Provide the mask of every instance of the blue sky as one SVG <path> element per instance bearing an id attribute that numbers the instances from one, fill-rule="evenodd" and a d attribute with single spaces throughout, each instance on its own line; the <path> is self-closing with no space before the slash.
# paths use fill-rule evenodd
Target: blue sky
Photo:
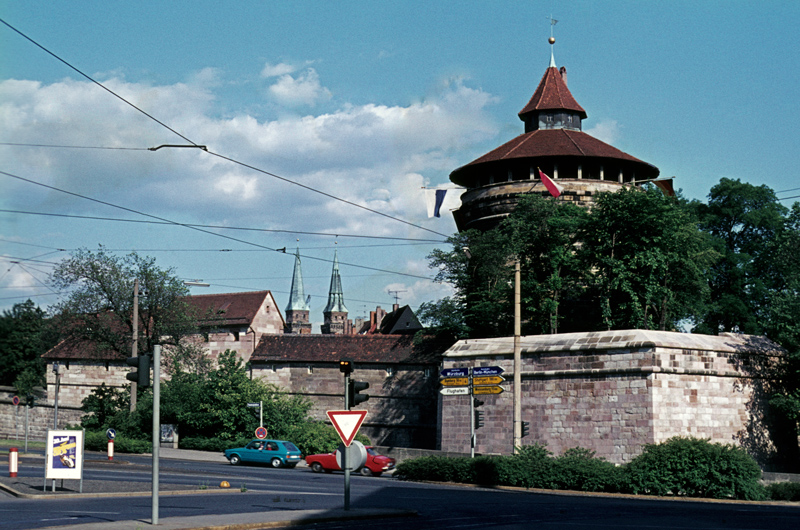
<path id="1" fill-rule="evenodd" d="M 426 257 L 437 242 L 347 237 L 351 235 L 432 240 L 456 231 L 451 215 L 428 220 L 421 187 L 447 186 L 449 172 L 524 132 L 516 113 L 527 103 L 550 61 L 550 14 L 559 21 L 554 27 L 556 64 L 567 66 L 570 91 L 588 113 L 583 130 L 659 168 L 688 197 L 703 200 L 722 176 L 782 190 L 800 187 L 797 175 L 800 56 L 797 45 L 800 3 L 792 1 L 534 2 L 487 1 L 431 2 L 211 2 L 7 1 L 0 2 L 0 17 L 33 40 L 186 137 L 218 154 L 430 230 L 401 223 L 194 149 L 147 151 L 147 147 L 186 141 L 115 98 L 4 25 L 0 25 L 0 143 L 118 148 L 78 149 L 0 145 L 0 171 L 181 223 L 279 230 L 286 232 L 209 230 L 249 241 L 250 245 L 179 227 L 0 212 L 0 309 L 30 297 L 45 308 L 57 299 L 43 284 L 53 263 L 69 254 L 56 249 L 106 248 L 149 255 L 184 279 L 204 279 L 213 285 L 196 293 L 272 289 L 281 309 L 287 304 L 293 263 L 291 256 L 263 249 L 300 246 L 313 321 L 319 322 L 327 297 L 334 245 L 338 248 L 345 298 L 351 317 L 364 316 L 377 305 L 390 307 L 396 290 L 401 304 L 417 305 L 449 294 L 448 287 L 432 283 Z M 1 210 L 134 219 L 144 217 L 0 175 Z"/>

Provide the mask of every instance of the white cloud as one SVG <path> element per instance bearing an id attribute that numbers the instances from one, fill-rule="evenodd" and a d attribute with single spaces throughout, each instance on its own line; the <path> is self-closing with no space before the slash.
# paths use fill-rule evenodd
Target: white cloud
<path id="1" fill-rule="evenodd" d="M 621 132 L 621 127 L 616 120 L 608 120 L 599 122 L 591 128 L 584 131 L 588 134 L 602 141 L 612 145 L 619 139 Z"/>
<path id="2" fill-rule="evenodd" d="M 268 78 L 281 76 L 292 73 L 298 70 L 298 67 L 286 63 L 282 63 L 274 64 L 266 63 L 264 67 L 261 72 L 261 77 Z"/>
<path id="3" fill-rule="evenodd" d="M 105 85 L 198 144 L 209 145 L 209 150 L 273 174 L 266 174 L 196 149 L 163 149 L 153 152 L 144 148 L 165 144 L 186 144 L 184 140 L 91 83 L 67 79 L 51 84 L 21 80 L 0 80 L 0 142 L 127 148 L 123 150 L 0 146 L 5 172 L 179 222 L 317 232 L 437 239 L 443 237 L 333 199 L 328 194 L 447 235 L 456 231 L 452 219 L 427 219 L 422 187 L 441 180 L 464 160 L 460 151 L 495 135 L 498 127 L 486 110 L 495 101 L 491 95 L 457 81 L 444 84 L 438 93 L 408 105 L 347 104 L 325 113 L 291 114 L 268 120 L 245 113 L 220 117 L 216 92 L 220 72 L 210 69 L 199 72 L 190 82 L 167 85 L 128 82 L 116 77 Z M 135 217 L 132 213 L 3 177 L 0 202 L 5 208 L 85 215 Z M 76 228 L 64 220 L 62 236 L 51 243 L 62 248 L 95 247 L 100 243 L 117 247 L 123 239 L 137 240 L 137 249 L 155 245 L 142 225 L 87 222 Z M 424 265 L 431 246 L 402 246 L 384 251 L 349 251 L 342 245 L 340 257 L 380 269 L 408 271 L 423 276 L 434 276 Z M 288 81 L 310 103 L 327 94 L 313 68 Z M 410 294 L 405 302 L 415 305 L 444 289 L 421 279 L 419 287 L 407 282 Z M 294 242 L 295 235 L 260 235 L 236 233 L 238 237 L 278 248 Z M 7 235 L 42 245 L 32 230 L 34 217 L 15 220 L 16 232 Z M 207 235 L 196 245 L 220 246 L 219 240 Z M 389 277 L 374 278 L 377 297 Z M 52 230 L 51 218 L 42 218 L 42 230 Z M 185 243 L 181 236 L 169 244 L 178 248 Z M 174 262 L 181 270 L 198 264 Z M 322 264 L 322 276 L 329 274 L 330 264 Z M 280 286 L 267 285 L 263 287 L 280 291 Z M 306 187 L 289 184 L 287 178 Z"/>
<path id="4" fill-rule="evenodd" d="M 269 87 L 270 94 L 281 103 L 290 106 L 305 105 L 314 106 L 317 102 L 329 100 L 332 96 L 330 91 L 321 85 L 317 72 L 312 68 L 307 68 L 305 71 L 294 77 L 288 73 L 279 76 L 278 81 Z"/>

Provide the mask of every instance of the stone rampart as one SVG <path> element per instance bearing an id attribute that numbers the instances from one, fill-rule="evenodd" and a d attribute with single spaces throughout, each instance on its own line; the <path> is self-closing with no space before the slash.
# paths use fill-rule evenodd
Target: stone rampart
<path id="1" fill-rule="evenodd" d="M 779 348 L 765 339 L 738 335 L 709 336 L 637 330 L 525 337 L 521 339 L 522 379 L 521 392 L 522 420 L 530 423 L 530 435 L 522 440 L 523 444 L 543 443 L 556 455 L 574 447 L 587 448 L 614 463 L 625 463 L 640 454 L 644 445 L 661 442 L 673 436 L 692 436 L 722 443 L 737 443 L 752 426 L 754 396 L 750 373 L 741 367 L 748 356 L 777 355 Z M 485 426 L 476 431 L 476 452 L 487 454 L 510 454 L 513 448 L 513 338 L 459 341 L 445 353 L 444 367 L 501 366 L 505 371 L 504 394 L 482 396 Z M 469 396 L 441 396 L 441 450 L 457 452 L 469 452 Z"/>

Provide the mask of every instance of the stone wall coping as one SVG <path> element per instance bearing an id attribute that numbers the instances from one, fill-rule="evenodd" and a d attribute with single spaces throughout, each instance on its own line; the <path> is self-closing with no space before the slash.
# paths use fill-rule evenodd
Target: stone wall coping
<path id="1" fill-rule="evenodd" d="M 526 336 L 520 338 L 521 353 L 549 353 L 606 350 L 618 350 L 667 349 L 701 351 L 710 351 L 722 353 L 745 353 L 777 356 L 785 353 L 781 347 L 765 337 L 759 336 L 726 333 L 718 335 L 706 335 L 650 330 L 614 330 L 608 331 Z M 513 355 L 513 336 L 482 339 L 466 339 L 458 341 L 444 353 L 444 359 L 482 357 L 494 355 Z"/>

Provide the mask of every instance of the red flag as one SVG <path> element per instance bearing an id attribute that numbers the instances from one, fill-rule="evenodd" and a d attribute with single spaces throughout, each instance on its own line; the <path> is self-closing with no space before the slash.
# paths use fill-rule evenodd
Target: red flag
<path id="1" fill-rule="evenodd" d="M 564 190 L 565 189 L 550 178 L 539 169 L 540 178 L 547 189 L 553 197 L 559 197 Z"/>
<path id="2" fill-rule="evenodd" d="M 664 195 L 669 197 L 676 196 L 674 191 L 672 181 L 671 179 L 665 179 L 663 180 L 656 180 L 650 181 L 654 184 L 661 190 Z"/>

